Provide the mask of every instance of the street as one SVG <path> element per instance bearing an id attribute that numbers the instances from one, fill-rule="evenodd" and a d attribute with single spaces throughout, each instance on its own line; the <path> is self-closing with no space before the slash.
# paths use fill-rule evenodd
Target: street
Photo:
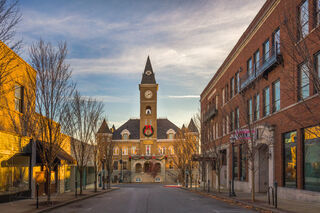
<path id="1" fill-rule="evenodd" d="M 120 189 L 101 195 L 81 201 L 53 210 L 52 212 L 71 213 L 88 212 L 101 213 L 99 212 L 122 213 L 194 213 L 192 212 L 203 213 L 213 212 L 218 213 L 255 212 L 250 210 L 235 206 L 230 205 L 227 203 L 216 200 L 193 193 L 177 188 L 169 188 L 156 184 L 127 184 L 123 185 L 119 185 Z"/>

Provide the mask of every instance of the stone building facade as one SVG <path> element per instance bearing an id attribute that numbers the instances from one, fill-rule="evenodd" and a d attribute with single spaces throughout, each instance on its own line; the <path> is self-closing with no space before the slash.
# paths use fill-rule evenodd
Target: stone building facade
<path id="1" fill-rule="evenodd" d="M 251 192 L 252 188 L 252 181 L 251 174 L 254 173 L 255 185 L 255 191 L 264 192 L 277 181 L 279 196 L 288 198 L 315 201 L 319 201 L 320 189 L 320 126 L 319 94 L 320 62 L 319 46 L 320 0 L 267 0 L 203 91 L 201 95 L 202 133 L 201 141 L 202 147 L 212 147 L 215 143 L 223 153 L 223 161 L 220 175 L 222 187 L 229 188 L 233 178 L 235 190 Z M 211 180 L 216 188 L 216 171 L 208 161 L 203 168 L 203 181 Z M 254 159 L 255 170 L 251 171 L 246 147 L 251 145 L 252 140 L 255 144 L 256 152 Z M 212 149 L 203 150 L 204 155 L 212 155 Z"/>
<path id="2" fill-rule="evenodd" d="M 181 129 L 169 120 L 157 117 L 157 97 L 158 87 L 149 57 L 148 57 L 142 77 L 141 84 L 139 84 L 140 96 L 140 119 L 130 119 L 118 128 L 116 130 L 113 126 L 110 130 L 105 120 L 102 124 L 98 132 L 103 137 L 109 137 L 115 145 L 113 151 L 113 165 L 112 182 L 151 182 L 176 183 L 178 176 L 177 170 L 174 165 L 173 158 L 175 158 L 174 149 L 173 145 L 180 130 Z M 197 135 L 198 131 L 192 119 L 188 127 Z"/>

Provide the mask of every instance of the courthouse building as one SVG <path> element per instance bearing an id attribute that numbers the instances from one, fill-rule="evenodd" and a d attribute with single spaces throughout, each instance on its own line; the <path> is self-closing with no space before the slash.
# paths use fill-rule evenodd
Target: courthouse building
<path id="1" fill-rule="evenodd" d="M 266 192 L 267 188 L 277 182 L 278 186 L 278 197 L 314 201 L 320 201 L 320 99 L 319 94 L 320 62 L 320 0 L 267 0 L 256 16 L 250 24 L 218 70 L 213 70 L 215 74 L 201 94 L 202 133 L 201 146 L 207 148 L 201 152 L 208 156 L 212 156 L 212 146 L 217 143 L 223 159 L 220 175 L 222 187 L 230 188 L 229 182 L 234 178 L 235 191 L 251 191 L 252 171 L 255 178 L 255 192 Z M 216 188 L 216 169 L 208 161 L 203 168 L 203 181 L 211 181 Z M 250 170 L 248 146 L 252 146 L 252 140 L 257 151 L 254 157 L 255 171 Z"/>
<path id="2" fill-rule="evenodd" d="M 174 165 L 173 158 L 175 157 L 173 145 L 180 130 L 176 125 L 166 118 L 157 118 L 157 97 L 158 87 L 149 57 L 148 57 L 139 87 L 140 93 L 140 119 L 130 119 L 117 129 L 113 128 L 110 130 L 105 120 L 102 124 L 98 133 L 112 136 L 112 141 L 115 143 L 113 153 L 113 166 L 112 181 L 117 182 L 121 180 L 125 182 L 162 182 L 173 183 L 177 181 L 178 173 Z M 191 120 L 188 127 L 190 132 L 198 135 L 198 131 L 192 119 Z"/>

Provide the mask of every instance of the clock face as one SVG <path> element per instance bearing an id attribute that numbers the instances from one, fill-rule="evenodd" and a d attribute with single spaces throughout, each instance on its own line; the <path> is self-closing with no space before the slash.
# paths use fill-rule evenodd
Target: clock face
<path id="1" fill-rule="evenodd" d="M 149 70 L 147 70 L 146 72 L 146 76 L 147 74 L 148 76 L 152 74 L 153 73 Z"/>
<path id="2" fill-rule="evenodd" d="M 145 97 L 149 99 L 151 98 L 153 94 L 152 95 L 152 91 L 148 90 L 145 92 Z"/>

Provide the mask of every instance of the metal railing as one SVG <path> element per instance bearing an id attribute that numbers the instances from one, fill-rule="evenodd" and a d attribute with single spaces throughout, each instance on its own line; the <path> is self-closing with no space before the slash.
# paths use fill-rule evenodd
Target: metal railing
<path id="1" fill-rule="evenodd" d="M 251 72 L 246 71 L 248 72 L 243 76 L 241 77 L 240 82 L 240 91 L 241 91 L 251 84 L 251 83 L 265 72 L 267 71 L 271 71 L 275 66 L 281 63 L 280 50 L 279 45 L 277 44 L 273 47 L 260 58 L 258 62 L 255 62 L 255 63 Z"/>

